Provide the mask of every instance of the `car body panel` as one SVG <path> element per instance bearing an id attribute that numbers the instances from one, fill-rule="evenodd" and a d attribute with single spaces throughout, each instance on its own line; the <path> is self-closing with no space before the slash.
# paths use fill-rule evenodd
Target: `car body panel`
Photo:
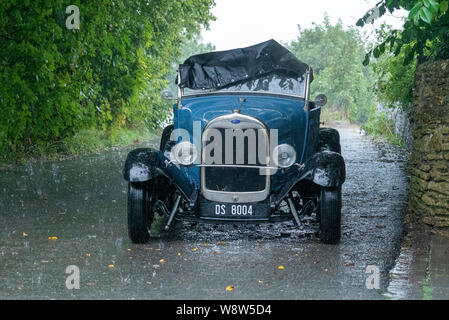
<path id="1" fill-rule="evenodd" d="M 217 117 L 225 115 L 232 114 L 233 110 L 239 110 L 240 114 L 251 116 L 261 121 L 270 129 L 278 129 L 278 144 L 286 143 L 292 145 L 295 149 L 297 153 L 297 163 L 304 163 L 307 146 L 306 141 L 309 128 L 309 112 L 304 110 L 304 99 L 289 97 L 285 97 L 265 95 L 229 95 L 225 94 L 221 95 L 216 95 L 210 95 L 194 97 L 185 97 L 182 101 L 182 108 L 174 107 L 174 119 L 175 129 L 186 129 L 189 133 L 193 133 L 193 125 L 195 121 L 201 122 L 201 131 L 209 122 Z M 192 166 L 187 169 L 189 173 L 197 183 L 196 184 L 199 188 L 200 174 L 199 167 Z M 284 180 L 280 173 L 276 173 L 272 178 L 272 188 L 276 189 L 278 186 L 277 180 L 280 184 Z M 191 134 L 191 142 L 193 142 L 193 135 Z"/>
<path id="2" fill-rule="evenodd" d="M 319 123 L 320 108 L 316 108 L 309 111 L 304 111 L 304 100 L 288 97 L 248 95 L 209 95 L 205 96 L 183 98 L 183 108 L 174 107 L 174 121 L 175 129 L 184 129 L 192 134 L 194 121 L 199 121 L 202 129 L 212 120 L 220 116 L 230 114 L 237 109 L 243 114 L 256 118 L 266 124 L 269 129 L 279 129 L 279 144 L 287 143 L 297 148 L 297 163 L 301 165 L 279 170 L 271 177 L 270 192 L 273 204 L 277 205 L 293 187 L 297 183 L 302 180 L 308 180 L 322 187 L 338 187 L 345 181 L 345 167 L 343 158 L 340 154 L 329 151 L 316 152 Z M 200 191 L 200 168 L 194 165 L 190 166 L 184 166 L 172 163 L 161 151 L 143 148 L 131 151 L 125 163 L 124 176 L 127 181 L 136 182 L 142 182 L 150 180 L 159 174 L 163 174 L 174 182 L 188 201 L 193 202 L 198 198 Z"/>

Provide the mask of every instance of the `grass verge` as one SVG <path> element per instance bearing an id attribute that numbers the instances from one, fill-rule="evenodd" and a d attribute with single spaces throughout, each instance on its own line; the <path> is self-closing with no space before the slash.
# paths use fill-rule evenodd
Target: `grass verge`
<path id="1" fill-rule="evenodd" d="M 106 150 L 113 147 L 123 147 L 149 140 L 157 137 L 157 132 L 149 131 L 144 125 L 132 128 L 114 128 L 107 131 L 92 129 L 87 129 L 81 130 L 73 136 L 60 141 L 39 146 L 34 145 L 22 150 L 18 150 L 0 155 L 0 167 L 11 164 L 25 164 L 28 162 L 38 160 L 54 160 L 63 159 L 71 156 L 80 155 L 85 155 L 95 153 Z"/>
<path id="2" fill-rule="evenodd" d="M 396 146 L 405 147 L 403 140 L 394 133 L 394 125 L 393 120 L 388 117 L 385 113 L 378 113 L 373 117 L 365 124 L 361 127 L 367 134 L 371 136 L 375 139 L 384 139 L 389 143 Z"/>

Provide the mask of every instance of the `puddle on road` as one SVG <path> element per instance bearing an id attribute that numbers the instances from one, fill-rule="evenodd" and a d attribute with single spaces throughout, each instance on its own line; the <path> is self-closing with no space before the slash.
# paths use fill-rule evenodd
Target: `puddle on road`
<path id="1" fill-rule="evenodd" d="M 399 256 L 396 261 L 395 267 L 390 271 L 390 277 L 391 281 L 387 289 L 387 291 L 384 295 L 390 299 L 395 300 L 405 299 L 409 297 L 410 291 L 410 280 L 411 276 L 410 271 L 410 266 L 413 260 L 413 252 L 407 250 L 402 252 Z"/>
<path id="2" fill-rule="evenodd" d="M 8 279 L 5 289 L 8 295 L 19 297 L 50 298 L 56 297 L 75 298 L 64 288 L 65 268 L 68 264 L 80 265 L 84 276 L 81 297 L 108 298 L 144 297 L 149 298 L 192 298 L 192 292 L 197 293 L 196 297 L 224 298 L 222 293 L 230 278 L 236 287 L 233 297 L 250 298 L 275 298 L 284 297 L 289 299 L 351 297 L 380 298 L 377 294 L 365 289 L 366 265 L 375 264 L 386 268 L 394 258 L 394 251 L 401 236 L 401 222 L 407 184 L 402 170 L 398 169 L 399 156 L 382 156 L 369 140 L 363 139 L 349 130 L 341 130 L 343 152 L 347 167 L 347 180 L 343 187 L 342 244 L 335 246 L 320 245 L 317 235 L 318 226 L 312 215 L 302 230 L 290 222 L 254 225 L 222 225 L 176 222 L 169 232 L 163 232 L 165 217 L 159 219 L 153 230 L 154 238 L 146 245 L 134 245 L 128 240 L 126 210 L 126 184 L 121 174 L 127 150 L 116 150 L 97 155 L 58 162 L 38 163 L 13 169 L 0 177 L 0 206 L 7 208 L 0 218 L 0 255 L 5 258 L 0 267 L 0 274 Z M 199 281 L 198 274 L 208 275 Z M 51 236 L 57 236 L 58 240 L 47 240 Z M 280 265 L 286 267 L 281 271 L 276 268 Z"/>
<path id="3" fill-rule="evenodd" d="M 427 298 L 424 291 L 430 278 L 428 270 L 429 266 L 430 240 L 430 229 L 426 227 L 424 228 L 409 226 L 409 232 L 405 237 L 403 241 L 399 256 L 396 260 L 394 268 L 390 272 L 390 281 L 385 294 L 387 298 L 395 300 L 406 299 L 417 299 L 419 300 Z"/>

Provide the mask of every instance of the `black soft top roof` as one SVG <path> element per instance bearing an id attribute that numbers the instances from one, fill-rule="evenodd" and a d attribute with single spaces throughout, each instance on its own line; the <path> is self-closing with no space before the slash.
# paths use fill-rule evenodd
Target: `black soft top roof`
<path id="1" fill-rule="evenodd" d="M 191 56 L 184 63 L 179 66 L 179 70 L 181 79 L 180 84 L 180 88 L 201 89 L 215 89 L 225 87 L 246 80 L 255 79 L 271 73 L 297 78 L 305 75 L 306 71 L 310 68 L 311 72 L 311 80 L 313 80 L 313 74 L 311 68 L 306 64 L 297 59 L 294 54 L 274 40 L 269 40 L 249 47 L 223 51 L 213 52 Z"/>

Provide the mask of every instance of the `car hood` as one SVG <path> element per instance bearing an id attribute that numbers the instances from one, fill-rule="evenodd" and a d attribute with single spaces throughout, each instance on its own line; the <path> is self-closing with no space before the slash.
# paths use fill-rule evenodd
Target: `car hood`
<path id="1" fill-rule="evenodd" d="M 182 103 L 183 107 L 179 109 L 175 106 L 174 111 L 174 118 L 175 128 L 186 129 L 191 135 L 193 131 L 193 123 L 196 121 L 200 122 L 203 130 L 207 123 L 217 117 L 230 114 L 237 110 L 242 114 L 256 118 L 261 121 L 271 130 L 278 129 L 279 143 L 287 143 L 295 147 L 299 160 L 302 156 L 307 132 L 308 114 L 304 109 L 304 100 L 292 97 L 285 97 L 270 95 L 206 95 L 204 96 L 183 98 Z"/>

